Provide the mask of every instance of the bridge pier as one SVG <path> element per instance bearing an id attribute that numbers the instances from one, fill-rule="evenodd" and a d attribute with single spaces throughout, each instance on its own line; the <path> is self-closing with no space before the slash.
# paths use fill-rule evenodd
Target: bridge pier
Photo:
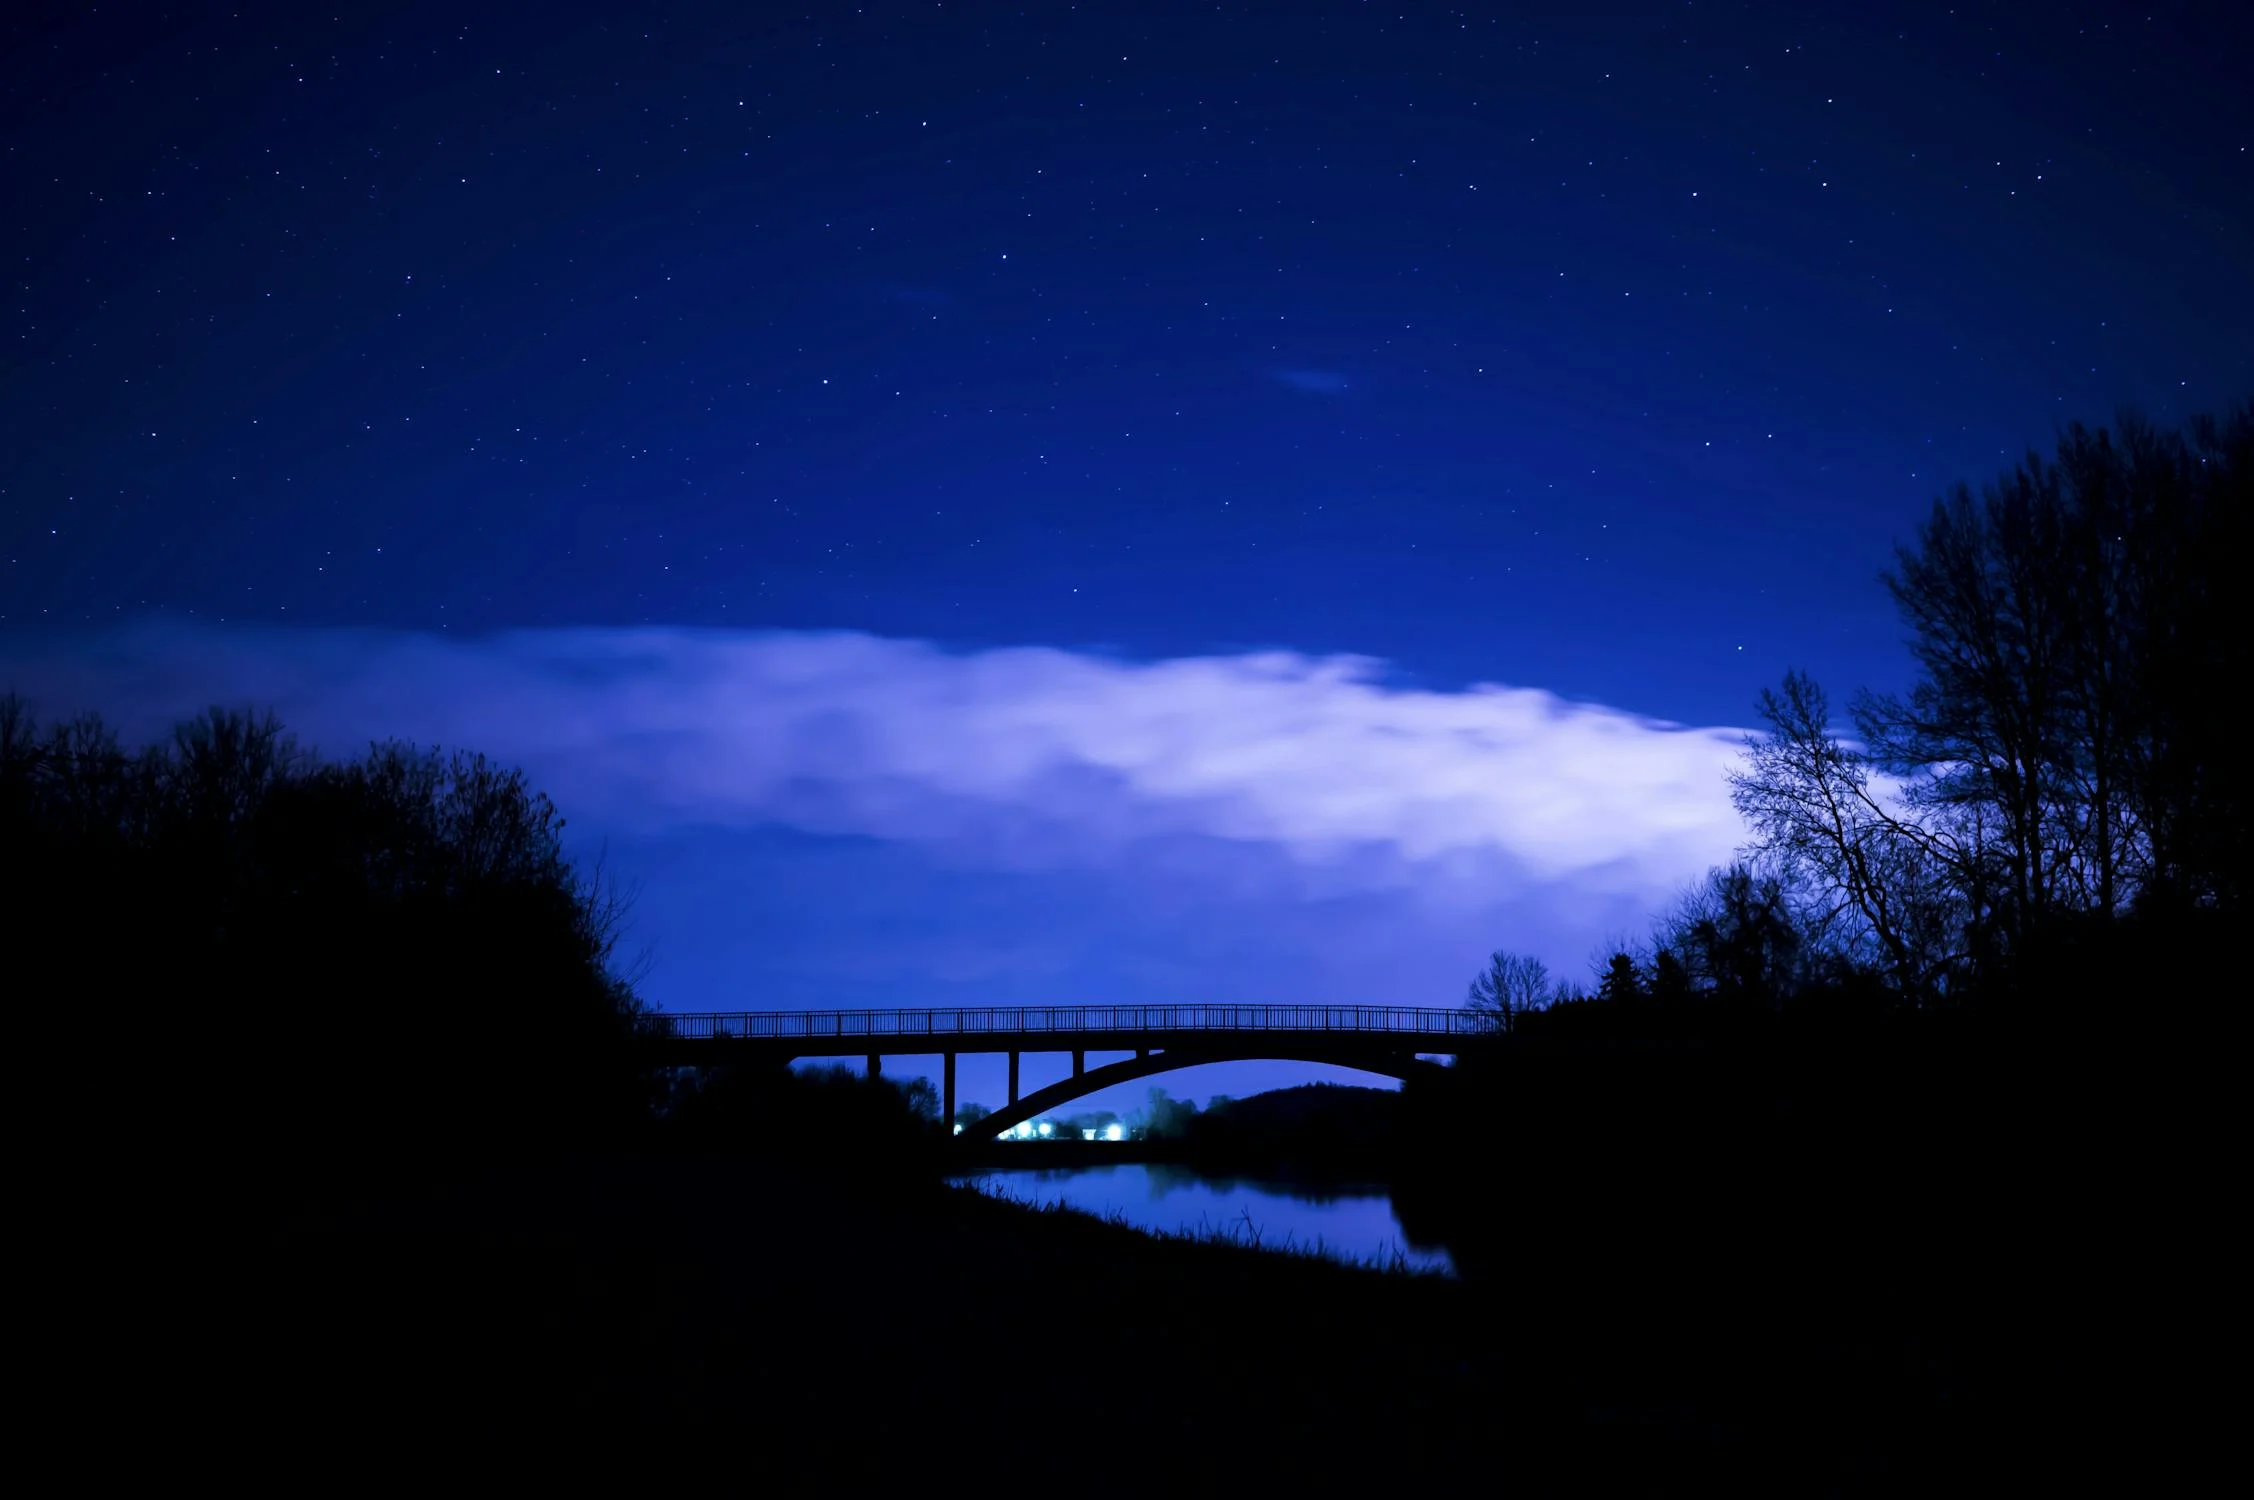
<path id="1" fill-rule="evenodd" d="M 942 1129 L 952 1129 L 956 1108 L 956 1054 L 948 1051 L 943 1058 L 943 1112 Z"/>
<path id="2" fill-rule="evenodd" d="M 880 1055 L 873 1053 L 869 1053 L 866 1060 L 868 1078 L 873 1080 L 880 1076 Z"/>
<path id="3" fill-rule="evenodd" d="M 1014 1108 L 1019 1096 L 1020 1064 L 1020 1053 L 1012 1050 L 1008 1055 L 1008 1104 Z"/>
<path id="4" fill-rule="evenodd" d="M 1072 1054 L 1072 1076 L 1076 1078 L 1081 1077 L 1085 1070 L 1085 1051 L 1081 1049 L 1075 1049 Z"/>

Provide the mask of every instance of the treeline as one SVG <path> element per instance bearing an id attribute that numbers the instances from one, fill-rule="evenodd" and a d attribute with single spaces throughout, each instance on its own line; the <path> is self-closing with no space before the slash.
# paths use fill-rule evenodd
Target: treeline
<path id="1" fill-rule="evenodd" d="M 1705 1297 L 1732 1278 L 1858 1286 L 1887 1321 L 1935 1335 L 1984 1317 L 2023 1264 L 2054 1253 L 2089 1204 L 2125 1202 L 2161 1161 L 2198 1176 L 2227 1131 L 2220 1045 L 2241 966 L 2250 833 L 2234 696 L 2249 680 L 2246 632 L 2231 604 L 2254 502 L 2254 406 L 2168 432 L 2129 417 L 2107 432 L 2068 428 L 2049 455 L 2030 453 L 1976 496 L 1963 486 L 1941 499 L 1886 574 L 1917 670 L 1906 693 L 1855 693 L 1841 723 L 1817 683 L 1795 672 L 1760 700 L 1763 722 L 1731 784 L 1750 837 L 1737 862 L 1709 873 L 1642 937 L 1603 946 L 1586 981 L 1559 980 L 1528 955 L 1499 951 L 1473 980 L 1466 1003 L 1493 1018 L 1495 1040 L 1404 1088 L 1393 1183 L 1403 1222 L 1447 1244 L 1466 1273 L 1511 1280 L 1570 1262 L 1609 1287 Z M 1749 1245 L 1797 1251 L 1746 1262 Z"/>
<path id="2" fill-rule="evenodd" d="M 381 743 L 353 761 L 323 761 L 268 716 L 213 710 L 181 725 L 165 741 L 129 751 L 97 716 L 44 724 L 13 694 L 0 697 L 0 844 L 7 868 L 6 960 L 24 1027 L 22 1068 L 48 1083 L 47 1114 L 55 1128 L 98 1136 L 123 1164 L 155 1167 L 180 1185 L 285 1192 L 379 1168 L 429 1170 L 463 1159 L 606 1147 L 637 1134 L 668 1084 L 633 1044 L 656 1027 L 616 960 L 625 904 L 613 887 L 565 858 L 557 810 L 518 773 L 476 756 Z M 86 1068 L 99 1069 L 103 1088 L 83 1088 Z"/>
<path id="3" fill-rule="evenodd" d="M 941 1128 L 939 1094 L 928 1078 L 875 1076 L 841 1063 L 800 1069 L 770 1062 L 679 1070 L 672 1076 L 653 1136 L 653 1148 L 667 1155 L 728 1160 L 778 1160 L 819 1164 L 833 1174 L 880 1178 L 927 1174 L 941 1164 L 950 1135 Z"/>
<path id="4" fill-rule="evenodd" d="M 2245 912 L 2251 839 L 2236 696 L 2254 676 L 2238 599 L 2254 499 L 2254 404 L 2168 430 L 2127 414 L 2110 430 L 2070 426 L 2049 454 L 2031 451 L 1976 495 L 1962 484 L 1940 500 L 1882 577 L 1902 620 L 1917 675 L 1906 694 L 1855 693 L 1840 724 L 1821 685 L 1795 671 L 1758 701 L 1763 725 L 1730 785 L 1752 836 L 1740 862 L 1713 873 L 1642 941 L 1599 955 L 1593 988 L 1554 981 L 1537 960 L 1502 951 L 1473 982 L 1468 1002 L 1510 1032 L 1618 1027 L 1631 1014 L 1659 1026 L 1691 1004 L 1713 1011 L 2106 1007 L 2124 990 L 2180 994 L 2200 988 Z"/>
<path id="5" fill-rule="evenodd" d="M 1281 1179 L 1381 1180 L 1390 1173 L 1401 1141 L 1397 1130 L 1402 1096 L 1395 1090 L 1319 1083 L 1274 1090 L 1242 1099 L 1215 1098 L 1204 1112 L 1188 1112 L 1176 1128 L 1185 1159 L 1207 1170 L 1258 1173 Z"/>

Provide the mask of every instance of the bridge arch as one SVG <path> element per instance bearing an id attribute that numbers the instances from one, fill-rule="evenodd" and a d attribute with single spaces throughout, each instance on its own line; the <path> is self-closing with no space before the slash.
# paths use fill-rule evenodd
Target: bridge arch
<path id="1" fill-rule="evenodd" d="M 1160 1051 L 1097 1067 L 1037 1090 L 965 1127 L 965 1138 L 996 1138 L 1013 1127 L 1101 1089 L 1164 1073 L 1218 1062 L 1287 1061 L 1344 1067 L 1407 1081 L 1418 1068 L 1435 1066 L 1419 1060 L 1414 1052 L 1327 1048 L 1319 1045 L 1275 1045 L 1278 1039 L 1270 1038 L 1267 1045 Z"/>

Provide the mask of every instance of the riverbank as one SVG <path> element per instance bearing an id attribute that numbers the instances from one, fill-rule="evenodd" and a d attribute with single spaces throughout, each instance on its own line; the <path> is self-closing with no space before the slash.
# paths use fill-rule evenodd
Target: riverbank
<path id="1" fill-rule="evenodd" d="M 1476 1477 L 1554 1490 L 1886 1492 L 1960 1460 L 1983 1414 L 1912 1351 L 1843 1341 L 1818 1310 L 1743 1302 L 1656 1307 L 1534 1259 L 1512 1293 L 1429 1277 L 1390 1276 L 1219 1245 L 1167 1242 L 1072 1213 L 1044 1213 L 933 1185 L 865 1191 L 803 1172 L 726 1163 L 617 1161 L 536 1172 L 499 1172 L 444 1193 L 369 1199 L 230 1238 L 223 1323 L 229 1359 L 197 1380 L 204 1442 L 283 1467 L 330 1453 L 480 1453 L 543 1469 L 615 1445 L 670 1462 L 724 1453 L 746 1480 L 851 1483 L 1043 1472 L 1073 1490 L 1235 1482 L 1450 1484 Z"/>

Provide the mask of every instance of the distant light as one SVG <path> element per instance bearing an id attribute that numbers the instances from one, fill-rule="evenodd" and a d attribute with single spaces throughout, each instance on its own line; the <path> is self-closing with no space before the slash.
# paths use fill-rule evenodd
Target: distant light
<path id="1" fill-rule="evenodd" d="M 1125 1137 L 1125 1129 L 1123 1125 L 1115 1123 L 1105 1128 L 1104 1137 L 1107 1141 L 1122 1141 Z"/>
<path id="2" fill-rule="evenodd" d="M 1053 1123 L 1046 1121 L 1041 1121 L 1037 1128 L 1038 1135 L 1044 1139 L 1052 1137 L 1054 1130 Z"/>
<path id="3" fill-rule="evenodd" d="M 958 1122 L 953 1127 L 953 1134 L 958 1136 L 963 1133 L 963 1125 Z"/>
<path id="4" fill-rule="evenodd" d="M 1098 1139 L 1098 1131 L 1091 1127 L 1082 1129 L 1081 1134 L 1084 1141 L 1094 1141 Z"/>

